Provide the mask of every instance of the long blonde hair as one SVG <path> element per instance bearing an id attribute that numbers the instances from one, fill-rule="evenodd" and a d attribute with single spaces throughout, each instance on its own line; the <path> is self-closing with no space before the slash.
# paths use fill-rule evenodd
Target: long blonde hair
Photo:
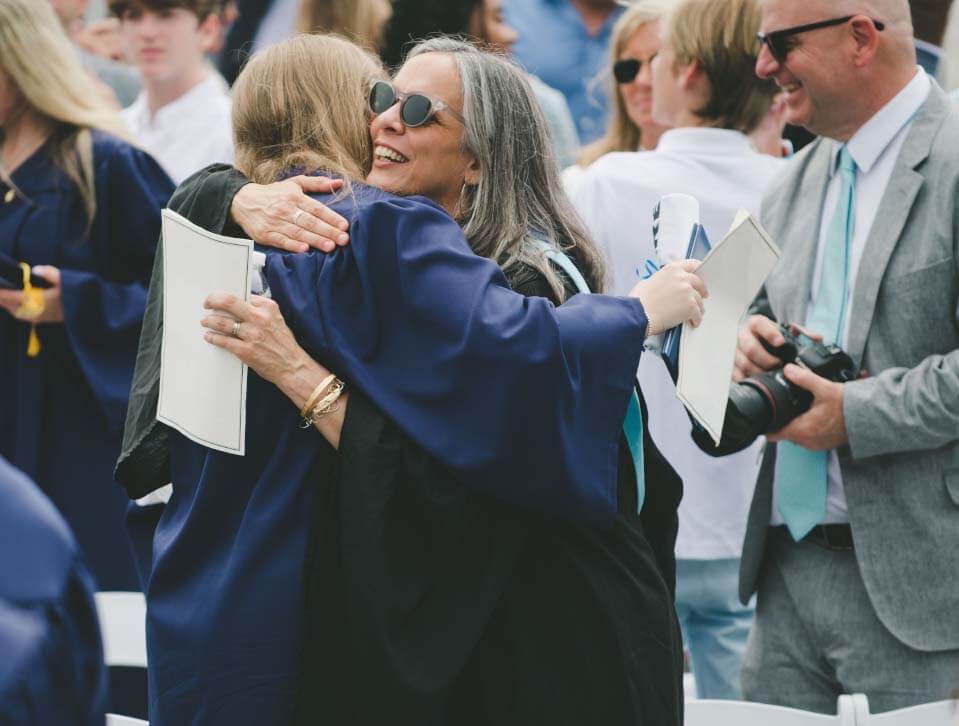
<path id="1" fill-rule="evenodd" d="M 91 129 L 100 129 L 129 140 L 127 131 L 118 115 L 109 109 L 93 82 L 87 75 L 73 46 L 65 34 L 50 4 L 40 0 L 0 0 L 0 68 L 10 79 L 28 106 L 42 119 L 50 122 L 54 128 L 50 141 L 50 153 L 53 160 L 77 186 L 83 201 L 89 225 L 95 216 L 96 206 Z M 0 164 L 0 174 L 9 184 L 9 176 Z"/>
<path id="2" fill-rule="evenodd" d="M 635 151 L 640 148 L 641 138 L 641 130 L 629 117 L 621 94 L 614 81 L 612 90 L 613 104 L 612 113 L 604 136 L 583 148 L 577 160 L 579 165 L 586 166 L 607 153 L 622 151 Z M 645 24 L 662 20 L 669 14 L 675 4 L 675 0 L 644 0 L 624 11 L 614 26 L 611 35 L 609 68 L 605 71 L 609 73 L 612 66 L 618 59 L 630 37 Z"/>
<path id="3" fill-rule="evenodd" d="M 302 33 L 338 34 L 346 37 L 361 46 L 370 50 L 378 51 L 381 45 L 384 28 L 391 15 L 391 6 L 389 0 L 302 0 L 296 29 Z"/>
<path id="4" fill-rule="evenodd" d="M 363 180 L 373 164 L 366 95 L 371 79 L 383 74 L 381 66 L 371 55 L 347 40 L 329 35 L 299 35 L 256 54 L 244 68 L 233 87 L 232 114 L 237 168 L 256 183 L 271 183 L 283 172 L 294 168 L 307 172 L 323 170 L 343 176 L 348 181 Z"/>

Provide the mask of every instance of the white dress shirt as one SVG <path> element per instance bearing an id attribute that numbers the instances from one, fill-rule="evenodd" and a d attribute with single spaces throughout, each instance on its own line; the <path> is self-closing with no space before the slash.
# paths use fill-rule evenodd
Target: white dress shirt
<path id="1" fill-rule="evenodd" d="M 151 116 L 145 90 L 141 92 L 136 101 L 120 113 L 138 143 L 155 158 L 176 184 L 207 165 L 217 162 L 232 164 L 234 156 L 231 117 L 231 103 L 225 81 L 212 69 L 206 78 L 176 100 L 160 108 Z"/>
<path id="2" fill-rule="evenodd" d="M 706 128 L 685 128 L 666 131 L 655 151 L 609 153 L 592 164 L 572 193 L 573 203 L 607 258 L 607 293 L 624 296 L 640 279 L 647 259 L 653 259 L 652 216 L 656 203 L 664 194 L 683 193 L 695 197 L 701 205 L 701 220 L 713 245 L 722 239 L 741 207 L 758 216 L 763 195 L 772 180 L 783 171 L 787 162 L 756 152 L 744 134 L 730 130 Z M 642 355 L 638 376 L 649 410 L 649 430 L 657 446 L 683 480 L 684 496 L 679 511 L 680 524 L 675 555 L 681 559 L 723 559 L 740 557 L 747 515 L 758 471 L 761 440 L 739 454 L 717 459 L 702 453 L 691 440 L 689 418 L 675 394 L 675 387 L 660 357 L 652 354 Z"/>
<path id="3" fill-rule="evenodd" d="M 848 311 L 852 302 L 858 270 L 872 226 L 914 116 L 928 97 L 931 87 L 928 75 L 918 67 L 916 75 L 899 93 L 858 130 L 848 142 L 849 153 L 856 165 L 853 236 L 850 243 L 846 303 Z M 825 243 L 841 190 L 841 175 L 837 173 L 841 143 L 833 141 L 830 175 L 820 221 L 817 255 L 806 311 L 807 319 L 811 313 L 822 272 L 821 268 Z M 829 455 L 827 471 L 827 500 L 823 524 L 849 523 L 848 512 L 837 452 L 833 450 Z M 784 524 L 776 503 L 776 486 L 774 482 L 771 524 Z M 847 313 L 839 345 L 846 348 L 852 317 Z"/>

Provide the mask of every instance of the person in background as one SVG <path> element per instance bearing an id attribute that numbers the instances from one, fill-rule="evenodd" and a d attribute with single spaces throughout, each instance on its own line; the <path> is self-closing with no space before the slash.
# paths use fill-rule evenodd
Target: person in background
<path id="1" fill-rule="evenodd" d="M 783 343 L 776 321 L 801 325 L 847 352 L 863 376 L 841 384 L 794 365 L 784 367 L 784 378 L 812 395 L 811 408 L 769 436 L 751 508 L 743 551 L 739 596 L 745 601 L 756 591 L 757 614 L 744 661 L 742 679 L 746 699 L 833 714 L 839 693 L 865 693 L 874 713 L 947 698 L 955 687 L 959 663 L 959 384 L 959 145 L 959 112 L 917 62 L 907 0 L 859 0 L 846 10 L 831 0 L 764 0 L 757 75 L 774 80 L 786 96 L 787 120 L 820 136 L 793 160 L 763 203 L 762 222 L 783 252 L 739 334 L 736 379 L 781 365 L 760 343 Z"/>
<path id="2" fill-rule="evenodd" d="M 514 49 L 517 60 L 530 72 L 564 94 L 574 119 L 581 145 L 592 142 L 602 135 L 607 123 L 609 100 L 603 91 L 600 75 L 605 68 L 613 25 L 625 8 L 615 0 L 507 0 L 504 6 L 506 20 L 520 35 Z"/>
<path id="3" fill-rule="evenodd" d="M 231 163 L 233 155 L 229 97 L 223 80 L 207 63 L 206 54 L 219 41 L 221 0 L 109 0 L 110 11 L 120 20 L 120 35 L 127 60 L 138 68 L 144 88 L 136 101 L 121 114 L 140 144 L 156 158 L 176 184 L 200 168 L 216 162 Z"/>
<path id="4" fill-rule="evenodd" d="M 652 118 L 652 93 L 650 65 L 659 48 L 659 21 L 674 4 L 674 0 L 644 0 L 623 13 L 613 28 L 610 49 L 611 77 L 614 81 L 612 114 L 604 135 L 584 148 L 579 154 L 576 165 L 564 168 L 563 183 L 571 197 L 581 181 L 586 168 L 600 157 L 611 152 L 626 152 L 655 149 L 665 128 Z"/>
<path id="5" fill-rule="evenodd" d="M 932 76 L 937 78 L 943 58 L 942 49 L 945 31 L 953 0 L 910 0 L 909 5 L 914 31 L 914 40 L 916 47 L 916 56 L 918 64 Z"/>
<path id="6" fill-rule="evenodd" d="M 510 54 L 518 38 L 517 31 L 504 21 L 503 0 L 399 0 L 394 0 L 392 17 L 387 27 L 381 56 L 387 67 L 399 67 L 415 40 L 421 40 L 437 34 L 470 37 L 491 48 Z M 548 86 L 532 74 L 526 74 L 549 125 L 555 151 L 561 168 L 572 162 L 579 144 L 574 122 L 563 94 Z"/>
<path id="7" fill-rule="evenodd" d="M 783 169 L 783 162 L 755 151 L 749 137 L 766 115 L 777 87 L 751 74 L 756 61 L 760 0 L 682 0 L 661 24 L 660 48 L 652 64 L 653 118 L 668 128 L 655 151 L 608 153 L 591 166 L 573 201 L 585 223 L 609 257 L 611 294 L 620 294 L 638 281 L 649 260 L 656 261 L 652 236 L 653 209 L 662 196 L 676 192 L 691 195 L 699 201 L 702 223 L 713 245 L 722 239 L 741 207 L 758 216 L 763 195 Z M 739 673 L 753 611 L 738 602 L 737 583 L 740 556 L 748 509 L 756 478 L 761 441 L 737 454 L 716 460 L 699 450 L 691 439 L 689 417 L 676 396 L 671 376 L 660 357 L 648 353 L 640 359 L 639 376 L 649 409 L 649 422 L 652 438 L 683 480 L 684 496 L 679 511 L 676 605 L 700 698 L 740 699 Z"/>
<path id="8" fill-rule="evenodd" d="M 378 52 L 382 44 L 384 29 L 391 15 L 391 0 L 302 0 L 297 26 L 298 32 L 309 33 L 334 33 L 346 37 L 362 47 Z"/>
<path id="9" fill-rule="evenodd" d="M 0 724 L 103 726 L 107 682 L 94 599 L 94 584 L 68 526 L 47 497 L 26 476 L 0 457 L 0 586 Z"/>
<path id="10" fill-rule="evenodd" d="M 140 91 L 140 80 L 134 69 L 111 58 L 90 51 L 79 42 L 84 28 L 84 17 L 89 0 L 49 0 L 60 20 L 66 33 L 73 41 L 78 50 L 84 67 L 95 75 L 109 90 L 118 106 L 122 108 L 132 103 Z"/>
<path id="11" fill-rule="evenodd" d="M 120 444 L 149 277 L 160 227 L 160 213 L 174 186 L 152 157 L 123 140 L 127 132 L 117 114 L 97 105 L 98 97 L 49 4 L 32 0 L 0 0 L 0 253 L 25 265 L 14 285 L 33 290 L 0 289 L 0 454 L 32 478 L 56 504 L 73 531 L 101 589 L 138 590 L 139 586 L 123 526 L 126 499 L 113 483 L 112 469 Z M 38 279 L 49 287 L 41 290 L 32 287 Z"/>

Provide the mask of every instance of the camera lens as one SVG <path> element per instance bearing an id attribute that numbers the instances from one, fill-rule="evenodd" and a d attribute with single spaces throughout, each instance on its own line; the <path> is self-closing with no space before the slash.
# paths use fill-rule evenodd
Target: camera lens
<path id="1" fill-rule="evenodd" d="M 761 385 L 754 379 L 748 379 L 741 383 L 731 385 L 726 420 L 724 426 L 731 438 L 751 440 L 768 431 L 774 413 L 772 399 L 765 386 Z"/>

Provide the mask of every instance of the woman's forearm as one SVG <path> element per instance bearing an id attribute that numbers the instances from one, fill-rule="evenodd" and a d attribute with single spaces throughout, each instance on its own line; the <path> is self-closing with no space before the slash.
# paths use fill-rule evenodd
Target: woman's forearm
<path id="1" fill-rule="evenodd" d="M 298 411 L 302 409 L 316 389 L 331 374 L 326 368 L 304 354 L 303 359 L 289 372 L 276 381 L 277 386 L 290 400 Z M 316 419 L 313 426 L 334 448 L 338 449 L 350 392 L 344 390 L 337 401 L 335 410 Z"/>

